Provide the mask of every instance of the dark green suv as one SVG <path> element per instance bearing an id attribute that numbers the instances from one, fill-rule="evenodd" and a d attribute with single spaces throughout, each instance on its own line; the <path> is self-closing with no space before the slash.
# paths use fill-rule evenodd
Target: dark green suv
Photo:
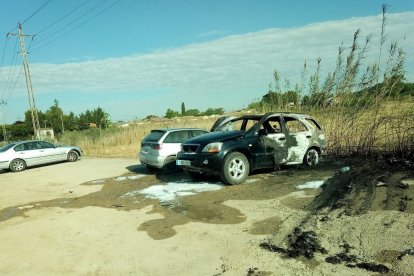
<path id="1" fill-rule="evenodd" d="M 297 113 L 269 113 L 262 115 L 249 115 L 238 117 L 221 117 L 213 127 L 211 133 L 187 140 L 181 146 L 181 151 L 177 153 L 176 164 L 194 176 L 199 176 L 205 174 L 215 174 L 220 176 L 223 182 L 233 185 L 243 183 L 248 176 L 253 170 L 277 167 L 281 165 L 302 164 L 312 166 L 317 164 L 320 156 L 325 151 L 325 136 L 320 126 L 311 116 Z"/>

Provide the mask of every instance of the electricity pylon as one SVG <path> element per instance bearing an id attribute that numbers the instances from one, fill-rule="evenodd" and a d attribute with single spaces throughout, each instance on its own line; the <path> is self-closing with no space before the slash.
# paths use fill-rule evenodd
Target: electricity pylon
<path id="1" fill-rule="evenodd" d="M 33 128 L 36 139 L 40 139 L 40 127 L 37 110 L 35 105 L 35 101 L 34 97 L 33 90 L 27 57 L 27 53 L 26 51 L 24 38 L 27 37 L 33 37 L 33 35 L 24 35 L 23 33 L 21 24 L 19 22 L 18 27 L 18 34 L 7 34 L 10 35 L 14 35 L 18 37 L 20 41 L 21 51 L 23 63 L 25 74 L 27 90 L 28 91 L 29 103 L 31 114 Z"/>

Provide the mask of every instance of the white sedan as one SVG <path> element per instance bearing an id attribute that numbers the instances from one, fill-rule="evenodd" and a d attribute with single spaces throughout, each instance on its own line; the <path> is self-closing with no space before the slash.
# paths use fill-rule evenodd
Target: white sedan
<path id="1" fill-rule="evenodd" d="M 81 157 L 83 153 L 80 147 L 74 146 L 54 146 L 56 145 L 43 141 L 35 140 L 33 141 L 25 141 L 12 143 L 0 148 L 0 169 L 9 169 L 14 172 L 24 171 L 27 167 L 44 164 L 62 161 L 68 161 L 72 162 L 76 161 Z"/>

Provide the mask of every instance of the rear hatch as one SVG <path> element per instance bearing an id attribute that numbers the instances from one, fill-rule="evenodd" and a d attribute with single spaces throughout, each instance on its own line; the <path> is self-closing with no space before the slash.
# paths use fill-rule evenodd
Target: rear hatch
<path id="1" fill-rule="evenodd" d="M 160 141 L 163 136 L 166 132 L 167 131 L 161 130 L 153 130 L 142 140 L 141 145 L 141 152 L 142 154 L 155 155 L 159 155 L 159 150 L 161 149 L 161 145 L 159 141 Z"/>

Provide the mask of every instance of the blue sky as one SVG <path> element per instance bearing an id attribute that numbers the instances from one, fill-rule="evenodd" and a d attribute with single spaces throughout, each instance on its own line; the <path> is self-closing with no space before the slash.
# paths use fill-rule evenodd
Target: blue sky
<path id="1" fill-rule="evenodd" d="M 4 119 L 8 123 L 23 119 L 23 115 L 29 106 L 20 55 L 16 37 L 5 34 L 17 32 L 17 22 L 23 22 L 23 33 L 35 35 L 33 40 L 28 37 L 25 41 L 30 53 L 28 57 L 37 108 L 45 112 L 56 98 L 66 114 L 72 111 L 76 114 L 99 107 L 110 113 L 112 121 L 139 119 L 151 114 L 163 116 L 168 108 L 179 111 L 183 101 L 188 109 L 196 108 L 202 111 L 210 107 L 222 107 L 227 111 L 241 109 L 265 94 L 272 79 L 272 73 L 276 69 L 293 83 L 297 81 L 305 59 L 311 69 L 317 58 L 322 57 L 322 74 L 334 69 L 337 50 L 340 45 L 350 46 L 354 32 L 360 28 L 362 38 L 371 34 L 373 38 L 367 62 L 375 62 L 378 58 L 377 48 L 381 22 L 381 1 L 366 0 L 336 1 L 313 1 L 187 0 L 168 1 L 164 0 L 143 1 L 133 0 L 26 0 L 16 1 L 0 0 L 0 53 L 1 57 L 0 80 L 0 102 L 4 101 Z M 407 58 L 406 75 L 408 81 L 414 82 L 414 1 L 388 1 L 387 45 L 396 40 L 405 49 Z"/>

